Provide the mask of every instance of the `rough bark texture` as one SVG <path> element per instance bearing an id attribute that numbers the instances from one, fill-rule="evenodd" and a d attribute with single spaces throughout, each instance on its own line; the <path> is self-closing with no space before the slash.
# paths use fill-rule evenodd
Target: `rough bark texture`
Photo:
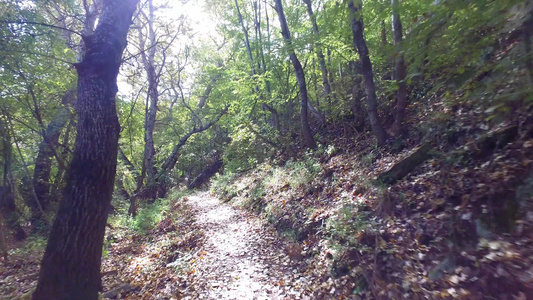
<path id="1" fill-rule="evenodd" d="M 281 0 L 275 0 L 275 9 L 278 15 L 283 38 L 289 51 L 289 56 L 294 68 L 295 73 L 298 83 L 300 94 L 301 103 L 300 104 L 301 132 L 305 146 L 312 149 L 316 148 L 316 143 L 311 132 L 308 120 L 308 96 L 307 89 L 303 67 L 298 59 L 293 47 L 290 33 L 282 6 Z"/>
<path id="2" fill-rule="evenodd" d="M 398 89 L 394 111 L 394 123 L 392 127 L 392 132 L 394 136 L 398 137 L 405 133 L 405 127 L 403 126 L 403 122 L 407 105 L 407 88 L 405 78 L 406 80 L 407 72 L 404 57 L 401 50 L 402 34 L 402 25 L 398 9 L 399 4 L 397 0 L 392 0 L 392 21 L 394 37 L 394 43 L 396 50 L 395 79 L 398 85 Z"/>
<path id="3" fill-rule="evenodd" d="M 326 65 L 325 59 L 320 42 L 317 42 L 315 46 L 319 63 L 321 70 L 323 87 L 324 91 L 324 96 L 328 99 L 331 93 L 331 87 L 328 78 L 328 71 Z M 313 27 L 313 31 L 315 38 L 319 39 L 319 31 L 315 16 L 312 9 L 311 0 L 303 0 L 306 5 L 308 14 L 312 22 Z"/>
<path id="4" fill-rule="evenodd" d="M 360 12 L 362 7 L 361 0 L 350 0 L 348 5 L 350 10 L 351 26 L 354 39 L 354 45 L 358 52 L 361 62 L 361 67 L 366 94 L 366 107 L 373 133 L 376 137 L 379 145 L 383 145 L 387 142 L 388 135 L 384 129 L 377 111 L 377 102 L 376 91 L 374 81 L 374 76 L 371 62 L 369 57 L 368 50 L 363 34 L 364 29 L 362 16 Z"/>
<path id="5" fill-rule="evenodd" d="M 84 38 L 87 50 L 81 63 L 76 64 L 78 75 L 78 99 L 77 103 L 78 129 L 72 161 L 67 178 L 67 185 L 54 222 L 42 262 L 37 286 L 32 299 L 97 299 L 101 286 L 100 269 L 104 234 L 113 188 L 116 169 L 119 129 L 118 119 L 116 114 L 115 97 L 117 90 L 116 81 L 132 16 L 137 4 L 138 0 L 105 0 L 98 26 L 92 35 Z"/>

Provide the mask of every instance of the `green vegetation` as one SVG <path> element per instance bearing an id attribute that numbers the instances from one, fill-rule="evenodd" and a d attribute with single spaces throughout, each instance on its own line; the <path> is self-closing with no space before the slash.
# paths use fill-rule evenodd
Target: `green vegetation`
<path id="1" fill-rule="evenodd" d="M 158 0 L 60 1 L 5 0 L 0 3 L 0 221 L 2 251 L 15 258 L 43 253 L 48 235 L 60 240 L 50 242 L 54 265 L 66 257 L 92 262 L 88 270 L 69 269 L 68 278 L 90 278 L 91 284 L 72 283 L 71 293 L 86 285 L 95 296 L 99 285 L 99 249 L 105 259 L 113 259 L 113 253 L 133 252 L 137 242 L 168 259 L 180 277 L 195 273 L 188 263 L 197 257 L 189 251 L 204 238 L 201 228 L 177 232 L 194 223 L 186 198 L 191 192 L 206 189 L 225 203 L 255 212 L 270 223 L 290 244 L 289 259 L 328 269 L 315 276 L 345 281 L 334 289 L 319 288 L 310 298 L 348 298 L 356 294 L 363 298 L 452 298 L 475 299 L 483 297 L 522 299 L 533 292 L 529 278 L 533 258 L 529 257 L 533 224 L 532 186 L 533 146 L 533 2 L 529 0 L 345 0 L 243 0 L 164 3 Z M 120 4 L 135 16 L 131 22 L 116 17 L 111 27 L 104 17 Z M 96 239 L 84 246 L 69 236 L 85 236 Z M 102 232 L 92 235 L 73 231 L 93 226 Z M 43 270 L 59 272 L 45 263 Z"/>

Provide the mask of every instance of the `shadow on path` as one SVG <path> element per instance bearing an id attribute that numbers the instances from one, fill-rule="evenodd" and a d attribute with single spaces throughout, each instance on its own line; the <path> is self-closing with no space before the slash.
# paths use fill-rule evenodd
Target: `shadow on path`
<path id="1" fill-rule="evenodd" d="M 305 275 L 301 273 L 299 266 L 300 262 L 291 261 L 283 249 L 282 243 L 275 230 L 264 225 L 264 221 L 250 213 L 220 202 L 217 198 L 212 197 L 207 193 L 203 192 L 188 197 L 189 202 L 196 214 L 196 221 L 204 231 L 206 239 L 204 246 L 198 252 L 198 257 L 192 264 L 194 273 L 187 285 L 185 299 L 310 299 L 305 289 L 307 281 Z"/>

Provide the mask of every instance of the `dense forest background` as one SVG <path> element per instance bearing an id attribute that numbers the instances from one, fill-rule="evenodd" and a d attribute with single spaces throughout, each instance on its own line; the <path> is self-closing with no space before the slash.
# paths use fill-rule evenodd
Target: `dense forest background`
<path id="1" fill-rule="evenodd" d="M 11 297 L 31 292 L 39 280 L 34 299 L 81 293 L 91 300 L 101 288 L 100 261 L 114 258 L 112 248 L 130 233 L 147 243 L 168 220 L 188 220 L 183 210 L 170 214 L 185 195 L 206 188 L 225 202 L 251 210 L 269 222 L 288 243 L 285 249 L 291 260 L 306 260 L 309 266 L 322 266 L 310 282 L 311 298 L 433 299 L 450 297 L 472 299 L 525 299 L 533 293 L 532 253 L 533 203 L 533 57 L 531 46 L 533 3 L 527 0 L 305 0 L 165 1 L 59 0 L 1 0 L 0 5 L 0 200 L 3 265 L 1 295 Z M 26 268 L 42 275 L 19 280 L 20 287 L 5 278 Z M 88 251 L 78 251 L 83 242 L 61 245 L 77 234 L 87 235 Z M 59 252 L 77 258 L 62 270 Z M 139 295 L 158 290 L 157 285 L 130 290 Z M 56 280 L 57 290 L 43 288 L 45 279 Z M 64 284 L 53 276 L 72 274 L 72 282 Z M 90 261 L 91 268 L 76 267 L 76 262 Z M 17 259 L 35 258 L 22 268 Z M 48 241 L 42 270 L 37 269 Z"/>

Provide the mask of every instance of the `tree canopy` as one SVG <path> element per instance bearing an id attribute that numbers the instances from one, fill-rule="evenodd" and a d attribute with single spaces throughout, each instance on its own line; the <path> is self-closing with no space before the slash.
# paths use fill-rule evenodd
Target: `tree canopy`
<path id="1" fill-rule="evenodd" d="M 431 157 L 448 157 L 442 168 L 477 168 L 475 160 L 513 140 L 531 138 L 532 110 L 533 55 L 531 51 L 533 4 L 530 0 L 236 0 L 232 1 L 94 0 L 3 0 L 0 4 L 0 200 L 2 222 L 10 239 L 24 240 L 27 235 L 50 236 L 34 299 L 50 296 L 95 299 L 100 283 L 101 251 L 108 214 L 126 202 L 131 219 L 137 218 L 139 207 L 155 206 L 175 189 L 198 188 L 213 178 L 214 186 L 226 179 L 278 165 L 291 167 L 291 162 L 315 160 L 326 166 L 337 153 L 347 153 L 381 173 L 364 181 L 378 180 L 380 187 L 396 184 Z M 82 244 L 67 244 L 76 229 L 97 243 L 83 251 L 75 250 L 79 260 L 61 261 Z M 386 173 L 377 161 L 412 149 L 416 156 Z M 65 285 L 60 282 L 58 264 L 64 264 L 74 280 Z M 78 267 L 88 256 L 90 279 L 85 280 Z M 324 169 L 322 175 L 334 185 L 334 172 Z M 460 194 L 457 205 L 467 206 L 468 198 Z M 369 291 L 380 284 L 366 281 Z M 527 169 L 530 157 L 521 157 Z M 312 187 L 302 197 L 316 193 Z M 354 191 L 349 192 L 363 195 L 367 189 Z"/>

